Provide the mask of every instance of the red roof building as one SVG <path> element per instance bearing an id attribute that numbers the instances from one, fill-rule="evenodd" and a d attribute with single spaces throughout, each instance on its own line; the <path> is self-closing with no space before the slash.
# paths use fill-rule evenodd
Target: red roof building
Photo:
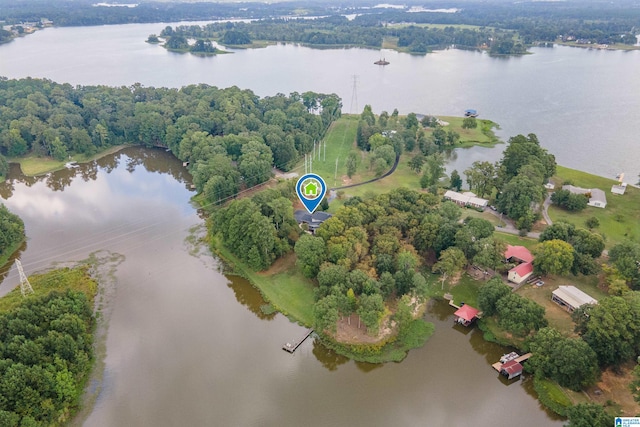
<path id="1" fill-rule="evenodd" d="M 500 373 L 504 375 L 509 379 L 514 378 L 522 374 L 523 368 L 522 364 L 521 364 L 515 360 L 510 360 L 502 365 L 500 369 Z"/>
<path id="2" fill-rule="evenodd" d="M 512 260 L 512 258 L 515 258 L 515 261 L 529 263 L 533 261 L 534 257 L 528 249 L 523 246 L 516 246 L 508 245 L 504 255 L 507 261 Z"/>
<path id="3" fill-rule="evenodd" d="M 468 305 L 464 305 L 458 309 L 454 314 L 455 318 L 455 322 L 461 324 L 465 326 L 469 326 L 477 317 L 479 310 Z"/>

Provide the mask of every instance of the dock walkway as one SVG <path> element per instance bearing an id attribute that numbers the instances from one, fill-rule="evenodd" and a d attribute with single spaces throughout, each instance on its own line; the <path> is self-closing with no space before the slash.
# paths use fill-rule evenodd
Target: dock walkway
<path id="1" fill-rule="evenodd" d="M 514 360 L 519 363 L 523 362 L 530 358 L 532 355 L 532 353 L 527 353 L 523 355 L 522 355 L 515 359 Z M 499 362 L 495 362 L 497 363 L 492 364 L 492 366 L 496 371 L 500 372 L 503 363 Z"/>
<path id="2" fill-rule="evenodd" d="M 313 333 L 313 329 L 308 329 L 300 339 L 296 341 L 290 342 L 285 343 L 282 348 L 286 351 L 290 353 L 294 353 L 299 346 Z"/>

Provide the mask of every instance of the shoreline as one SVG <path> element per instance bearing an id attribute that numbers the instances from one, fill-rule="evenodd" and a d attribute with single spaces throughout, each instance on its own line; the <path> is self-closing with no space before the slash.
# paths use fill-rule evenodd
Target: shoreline
<path id="1" fill-rule="evenodd" d="M 21 172 L 24 176 L 31 177 L 36 177 L 49 173 L 65 169 L 65 165 L 71 161 L 80 164 L 88 163 L 111 154 L 114 154 L 126 148 L 136 146 L 140 144 L 120 144 L 122 145 L 112 146 L 89 157 L 77 156 L 72 156 L 69 161 L 58 161 L 51 158 L 43 157 L 19 157 L 7 158 L 7 162 L 20 165 Z"/>

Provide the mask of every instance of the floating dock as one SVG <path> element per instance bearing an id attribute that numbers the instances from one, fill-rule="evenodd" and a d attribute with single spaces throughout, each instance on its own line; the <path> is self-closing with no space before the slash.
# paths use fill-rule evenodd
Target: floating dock
<path id="1" fill-rule="evenodd" d="M 314 329 L 308 329 L 300 339 L 296 341 L 290 342 L 285 343 L 282 348 L 286 351 L 290 353 L 294 353 L 299 346 L 312 334 L 313 330 Z"/>

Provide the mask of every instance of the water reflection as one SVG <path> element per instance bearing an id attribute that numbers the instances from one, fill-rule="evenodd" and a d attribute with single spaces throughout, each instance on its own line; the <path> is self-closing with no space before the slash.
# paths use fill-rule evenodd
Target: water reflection
<path id="1" fill-rule="evenodd" d="M 319 340 L 314 339 L 312 353 L 321 364 L 325 368 L 329 371 L 336 371 L 339 366 L 347 363 L 350 359 L 346 357 L 341 355 L 321 344 Z"/>
<path id="2" fill-rule="evenodd" d="M 249 309 L 254 314 L 259 318 L 265 320 L 271 320 L 276 316 L 277 312 L 269 312 L 265 313 L 264 307 L 267 305 L 259 291 L 246 279 L 240 276 L 226 276 L 229 280 L 227 286 L 234 291 L 235 296 L 238 302 Z"/>
<path id="3" fill-rule="evenodd" d="M 36 176 L 25 176 L 18 163 L 10 163 L 6 181 L 0 187 L 0 196 L 4 199 L 8 199 L 13 196 L 16 184 L 23 184 L 30 188 L 39 182 L 44 182 L 46 186 L 54 191 L 63 191 L 72 184 L 74 178 L 79 177 L 85 182 L 94 181 L 98 178 L 98 173 L 102 170 L 109 173 L 117 169 L 122 159 L 126 162 L 126 169 L 129 173 L 133 173 L 137 167 L 143 167 L 150 172 L 169 174 L 177 181 L 185 184 L 185 188 L 191 189 L 192 178 L 189 172 L 175 156 L 163 149 L 156 148 L 132 147 L 121 148 L 116 154 L 104 156 L 99 159 L 84 163 L 71 165 L 63 169 Z"/>

